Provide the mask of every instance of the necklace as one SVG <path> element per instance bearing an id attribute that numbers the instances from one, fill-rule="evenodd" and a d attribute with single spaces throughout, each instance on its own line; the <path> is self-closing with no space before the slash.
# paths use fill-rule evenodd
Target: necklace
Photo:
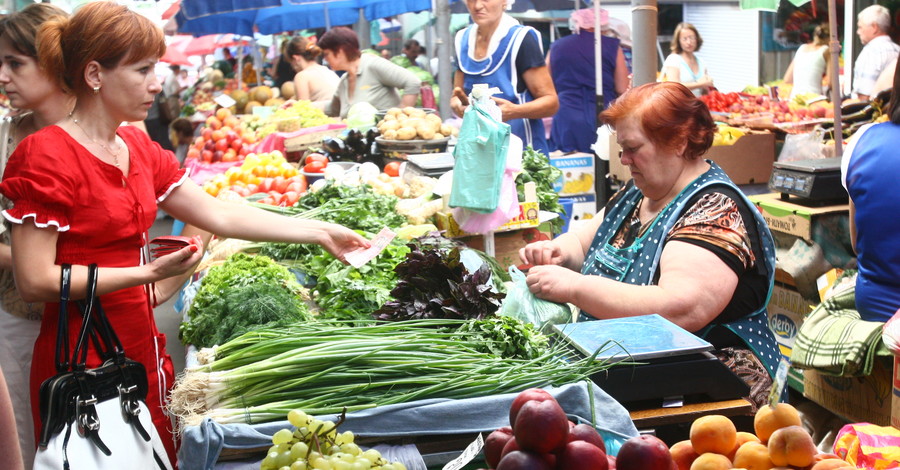
<path id="1" fill-rule="evenodd" d="M 73 113 L 69 113 L 69 117 L 72 121 L 82 132 L 90 141 L 99 146 L 105 150 L 113 157 L 115 167 L 120 169 L 120 166 L 118 158 L 118 154 L 121 149 L 117 141 L 116 145 L 117 149 L 115 152 L 109 148 L 110 147 L 103 143 L 96 140 L 90 136 L 80 124 L 78 120 L 74 117 Z"/>

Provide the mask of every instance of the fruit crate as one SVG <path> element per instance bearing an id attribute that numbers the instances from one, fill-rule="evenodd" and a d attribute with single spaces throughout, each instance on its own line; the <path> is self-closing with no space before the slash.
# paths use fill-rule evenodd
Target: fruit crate
<path id="1" fill-rule="evenodd" d="M 313 146 L 320 145 L 326 137 L 338 137 L 347 127 L 342 124 L 328 124 L 326 125 L 303 129 L 291 133 L 286 136 L 283 143 L 285 152 L 304 152 L 308 150 Z"/>

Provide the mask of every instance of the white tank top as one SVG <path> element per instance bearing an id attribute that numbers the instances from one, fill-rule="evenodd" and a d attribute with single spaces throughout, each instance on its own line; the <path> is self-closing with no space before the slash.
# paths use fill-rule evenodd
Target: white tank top
<path id="1" fill-rule="evenodd" d="M 812 48 L 805 45 L 798 49 L 795 55 L 793 65 L 793 88 L 791 94 L 793 96 L 802 93 L 816 93 L 821 95 L 823 93 L 822 84 L 822 80 L 825 74 L 825 70 L 826 64 L 824 56 L 824 52 L 828 49 L 828 46 L 824 46 Z"/>

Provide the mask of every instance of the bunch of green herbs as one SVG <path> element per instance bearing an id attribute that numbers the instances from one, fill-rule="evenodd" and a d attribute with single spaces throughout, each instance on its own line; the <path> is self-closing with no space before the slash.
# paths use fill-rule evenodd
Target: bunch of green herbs
<path id="1" fill-rule="evenodd" d="M 540 210 L 562 214 L 565 212 L 558 200 L 558 194 L 553 188 L 554 183 L 562 176 L 562 171 L 551 165 L 547 157 L 528 146 L 523 153 L 523 171 L 517 175 L 516 182 L 519 201 L 525 200 L 524 189 L 525 182 L 534 182 L 536 186 L 537 197 Z M 563 217 L 557 217 L 550 221 L 552 233 L 561 234 L 564 223 Z"/>
<path id="2" fill-rule="evenodd" d="M 283 325 L 310 319 L 311 315 L 303 300 L 303 290 L 292 273 L 268 257 L 238 253 L 231 256 L 224 264 L 211 268 L 204 278 L 198 291 L 191 304 L 187 319 L 180 325 L 179 335 L 183 343 L 206 347 L 223 343 L 253 329 Z"/>

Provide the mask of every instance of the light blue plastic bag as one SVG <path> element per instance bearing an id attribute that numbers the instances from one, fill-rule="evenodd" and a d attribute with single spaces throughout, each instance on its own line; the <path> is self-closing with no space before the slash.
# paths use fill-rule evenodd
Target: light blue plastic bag
<path id="1" fill-rule="evenodd" d="M 481 99 L 473 99 L 470 107 L 464 115 L 458 141 L 454 150 L 455 163 L 449 203 L 450 207 L 460 207 L 483 213 L 492 213 L 498 207 L 503 174 L 506 167 L 506 159 L 510 133 L 510 126 L 493 118 L 485 108 L 485 101 Z"/>
<path id="2" fill-rule="evenodd" d="M 538 298 L 529 290 L 526 281 L 526 275 L 514 265 L 507 268 L 513 285 L 509 290 L 500 308 L 499 315 L 511 317 L 532 324 L 546 334 L 549 333 L 554 324 L 571 323 L 573 318 L 572 309 L 566 304 L 562 304 Z"/>

